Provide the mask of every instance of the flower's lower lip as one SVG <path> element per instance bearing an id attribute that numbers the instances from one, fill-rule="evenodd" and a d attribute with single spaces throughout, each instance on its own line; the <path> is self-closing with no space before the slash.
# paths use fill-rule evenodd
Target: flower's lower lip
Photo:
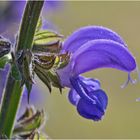
<path id="1" fill-rule="evenodd" d="M 102 116 L 104 115 L 105 111 L 106 108 L 108 103 L 108 99 L 106 93 L 102 90 L 99 88 L 96 89 L 95 86 L 99 87 L 100 85 L 99 81 L 89 78 L 85 78 L 81 76 L 77 76 L 79 77 L 71 77 L 71 79 L 70 80 L 73 87 L 71 89 L 69 93 L 69 100 L 73 105 L 77 107 L 77 111 L 78 111 L 80 115 L 88 119 L 91 119 L 95 121 L 101 120 Z M 95 88 L 96 90 L 94 90 Z"/>

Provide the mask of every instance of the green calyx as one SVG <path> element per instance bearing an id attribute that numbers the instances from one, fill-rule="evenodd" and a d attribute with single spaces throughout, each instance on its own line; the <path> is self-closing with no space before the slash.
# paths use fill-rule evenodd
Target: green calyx
<path id="1" fill-rule="evenodd" d="M 40 129 L 43 125 L 45 121 L 44 114 L 44 112 L 42 111 L 37 110 L 37 112 L 32 106 L 27 108 L 26 109 L 25 111 L 18 120 L 15 126 L 13 134 L 13 138 L 28 139 L 34 139 L 38 138 L 38 139 L 42 137 L 42 134 L 40 133 Z M 44 137 L 45 139 L 45 134 Z"/>

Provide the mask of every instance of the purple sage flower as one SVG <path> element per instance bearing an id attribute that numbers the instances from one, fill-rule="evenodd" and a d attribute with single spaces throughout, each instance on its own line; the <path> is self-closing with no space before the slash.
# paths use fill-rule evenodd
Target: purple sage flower
<path id="1" fill-rule="evenodd" d="M 68 97 L 70 102 L 76 107 L 79 114 L 84 117 L 96 121 L 100 120 L 105 113 L 106 108 L 108 103 L 108 98 L 105 92 L 101 89 L 99 81 L 91 78 L 86 78 L 79 75 L 83 73 L 99 68 L 113 68 L 124 71 L 128 73 L 128 80 L 130 80 L 130 73 L 136 68 L 136 64 L 135 60 L 133 56 L 128 49 L 127 46 L 123 40 L 118 34 L 107 28 L 99 26 L 90 26 L 86 27 L 82 27 L 70 35 L 65 41 L 63 45 L 62 51 L 61 53 L 67 52 L 71 53 L 70 63 L 64 68 L 57 71 L 60 77 L 62 85 L 71 88 Z"/>

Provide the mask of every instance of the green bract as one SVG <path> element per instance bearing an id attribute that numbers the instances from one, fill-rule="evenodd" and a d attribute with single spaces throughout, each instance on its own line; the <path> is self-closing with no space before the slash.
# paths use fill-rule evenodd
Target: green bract
<path id="1" fill-rule="evenodd" d="M 57 53 L 59 52 L 61 48 L 61 44 L 62 38 L 63 36 L 53 31 L 45 30 L 41 30 L 37 32 L 36 33 L 34 38 L 33 47 L 33 52 L 46 52 Z"/>
<path id="2" fill-rule="evenodd" d="M 4 56 L 0 58 L 0 69 L 3 69 L 7 63 L 11 62 L 11 54 L 6 54 L 8 55 L 4 55 Z"/>
<path id="3" fill-rule="evenodd" d="M 16 124 L 14 129 L 13 136 L 14 137 L 25 139 L 32 139 L 41 138 L 40 132 L 39 131 L 40 127 L 44 124 L 45 119 L 44 116 L 44 112 L 42 111 L 37 111 L 39 110 L 35 111 L 36 110 L 32 107 L 28 107 L 30 108 L 26 108 L 26 109 L 22 116 L 18 119 L 17 124 Z"/>

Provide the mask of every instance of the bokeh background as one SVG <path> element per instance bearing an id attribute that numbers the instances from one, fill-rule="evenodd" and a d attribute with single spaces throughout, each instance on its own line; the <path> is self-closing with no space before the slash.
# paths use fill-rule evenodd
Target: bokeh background
<path id="1" fill-rule="evenodd" d="M 96 122 L 91 121 L 83 118 L 79 116 L 74 106 L 71 105 L 67 99 L 67 95 L 68 89 L 63 89 L 63 95 L 59 94 L 59 90 L 54 88 L 52 94 L 49 94 L 47 87 L 36 77 L 36 84 L 37 92 L 32 93 L 31 97 L 33 98 L 31 102 L 35 104 L 36 108 L 44 108 L 46 112 L 46 124 L 44 130 L 52 139 L 119 139 L 133 139 L 140 138 L 140 102 L 136 102 L 136 99 L 140 97 L 140 84 L 139 80 L 135 85 L 128 84 L 126 88 L 121 89 L 120 87 L 127 79 L 127 74 L 123 72 L 112 69 L 99 69 L 83 74 L 88 77 L 93 77 L 99 79 L 101 82 L 102 87 L 106 92 L 109 98 L 109 102 L 107 110 L 105 115 L 102 121 Z M 43 17 L 47 22 L 49 26 L 62 34 L 66 37 L 79 27 L 90 25 L 101 25 L 109 28 L 115 31 L 121 35 L 127 43 L 130 50 L 136 58 L 138 67 L 140 67 L 140 2 L 123 2 L 119 1 L 114 2 L 108 1 L 109 2 L 93 1 L 63 1 L 57 6 L 48 10 L 44 10 L 47 6 L 44 6 Z M 15 37 L 14 35 L 17 31 L 20 19 L 15 21 L 14 17 L 9 17 L 13 20 L 8 26 L 0 30 L 2 35 L 11 39 Z M 6 19 L 8 20 L 7 12 L 10 12 L 10 8 L 5 10 L 9 5 L 9 1 L 6 2 L 0 2 L 0 22 L 2 23 Z M 138 79 L 137 71 L 135 71 L 131 74 L 134 79 Z M 18 16 L 18 11 L 16 11 L 16 16 Z"/>

